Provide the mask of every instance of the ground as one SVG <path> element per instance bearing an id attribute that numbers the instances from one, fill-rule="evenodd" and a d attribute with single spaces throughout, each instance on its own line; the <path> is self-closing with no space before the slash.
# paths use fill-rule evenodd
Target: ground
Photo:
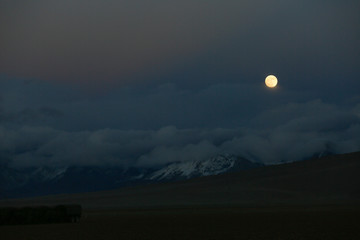
<path id="1" fill-rule="evenodd" d="M 303 207 L 299 206 L 285 207 L 226 207 L 222 206 L 212 207 L 199 207 L 176 208 L 99 210 L 85 210 L 83 217 L 79 223 L 35 225 L 0 226 L 0 240 L 6 240 L 10 239 L 23 240 L 64 239 L 68 240 L 93 239 L 111 240 L 122 239 L 154 239 L 158 240 L 185 239 L 254 239 L 279 240 L 322 239 L 326 240 L 337 239 L 360 239 L 360 233 L 358 229 L 358 219 L 360 219 L 360 206 L 311 206 Z"/>

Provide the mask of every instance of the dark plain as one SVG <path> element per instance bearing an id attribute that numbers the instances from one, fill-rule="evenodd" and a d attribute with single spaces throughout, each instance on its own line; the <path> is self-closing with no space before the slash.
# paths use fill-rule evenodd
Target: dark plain
<path id="1" fill-rule="evenodd" d="M 70 240 L 82 239 L 86 240 L 97 239 L 162 239 L 166 240 L 177 239 L 181 240 L 188 239 L 256 239 L 279 240 L 322 239 L 326 240 L 337 239 L 360 239 L 360 234 L 358 227 L 360 216 L 360 206 L 333 206 L 281 207 L 249 207 L 245 208 L 239 207 L 201 207 L 142 209 L 106 210 L 98 210 L 85 211 L 80 222 L 76 223 L 45 224 L 35 225 L 0 226 L 0 240 L 14 239 L 21 240 L 63 239 Z"/>

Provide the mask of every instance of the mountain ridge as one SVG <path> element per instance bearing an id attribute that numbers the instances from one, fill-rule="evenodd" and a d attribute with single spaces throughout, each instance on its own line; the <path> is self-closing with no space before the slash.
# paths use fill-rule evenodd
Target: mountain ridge
<path id="1" fill-rule="evenodd" d="M 206 206 L 287 206 L 294 205 L 298 206 L 317 205 L 343 205 L 360 204 L 360 152 L 334 155 L 317 159 L 267 166 L 241 171 L 171 182 L 159 182 L 155 184 L 132 186 L 105 191 L 84 193 L 56 195 L 23 199 L 0 200 L 0 206 L 12 206 L 35 205 L 41 204 L 50 205 L 70 203 L 78 203 L 89 209 L 139 208 L 187 207 Z"/>
<path id="2" fill-rule="evenodd" d="M 221 174 L 230 171 L 238 171 L 263 166 L 259 163 L 253 163 L 243 158 L 232 155 L 218 155 L 208 159 L 174 163 L 162 167 L 156 168 L 128 167 L 130 168 L 119 167 L 79 166 L 72 166 L 55 168 L 43 166 L 19 169 L 9 168 L 3 168 L 0 172 L 1 184 L 0 188 L 2 195 L 0 198 L 13 197 L 28 197 L 40 195 L 97 191 L 113 189 L 121 187 L 158 182 L 174 181 L 204 176 Z"/>

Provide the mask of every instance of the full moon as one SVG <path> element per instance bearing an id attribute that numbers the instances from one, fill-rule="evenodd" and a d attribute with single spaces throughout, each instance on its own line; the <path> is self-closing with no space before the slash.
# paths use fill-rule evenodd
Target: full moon
<path id="1" fill-rule="evenodd" d="M 265 82 L 266 86 L 270 88 L 272 88 L 276 87 L 276 86 L 278 82 L 277 78 L 274 75 L 270 75 L 266 77 Z"/>

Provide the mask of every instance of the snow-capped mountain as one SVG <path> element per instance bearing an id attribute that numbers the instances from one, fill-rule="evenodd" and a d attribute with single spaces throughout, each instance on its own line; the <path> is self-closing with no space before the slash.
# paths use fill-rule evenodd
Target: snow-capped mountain
<path id="1" fill-rule="evenodd" d="M 149 171 L 153 171 L 152 169 L 134 168 L 110 167 L 82 166 L 72 166 L 70 167 L 63 167 L 59 168 L 55 167 L 44 167 L 16 168 L 4 167 L 0 168 L 0 198 L 15 197 L 22 197 L 64 193 L 70 193 L 96 191 L 111 189 L 138 183 L 139 181 L 136 177 L 147 174 Z"/>
<path id="2" fill-rule="evenodd" d="M 243 170 L 263 166 L 258 163 L 253 163 L 243 158 L 232 155 L 219 155 L 208 159 L 174 163 L 156 168 L 146 168 L 132 167 L 128 168 L 120 167 L 77 166 L 63 167 L 36 167 L 18 169 L 2 166 L 0 169 L 0 198 L 17 197 L 23 197 L 41 195 L 64 193 L 70 193 L 96 191 L 112 189 L 130 185 L 186 179 L 203 176 L 215 175 L 231 171 Z"/>
<path id="3" fill-rule="evenodd" d="M 185 162 L 174 163 L 160 169 L 151 174 L 147 179 L 154 180 L 169 180 L 186 179 L 203 176 L 216 175 L 230 171 L 243 170 L 261 166 L 263 165 L 258 163 L 253 163 L 243 158 L 232 155 L 220 155 L 204 160 L 200 160 Z"/>
<path id="4" fill-rule="evenodd" d="M 39 183 L 51 181 L 62 178 L 66 171 L 67 171 L 67 167 L 54 168 L 46 167 L 33 167 L 17 169 L 11 168 L 4 168 L 4 167 L 0 169 L 0 177 L 2 181 L 0 186 L 3 188 L 17 188 L 26 185 L 30 183 Z"/>

